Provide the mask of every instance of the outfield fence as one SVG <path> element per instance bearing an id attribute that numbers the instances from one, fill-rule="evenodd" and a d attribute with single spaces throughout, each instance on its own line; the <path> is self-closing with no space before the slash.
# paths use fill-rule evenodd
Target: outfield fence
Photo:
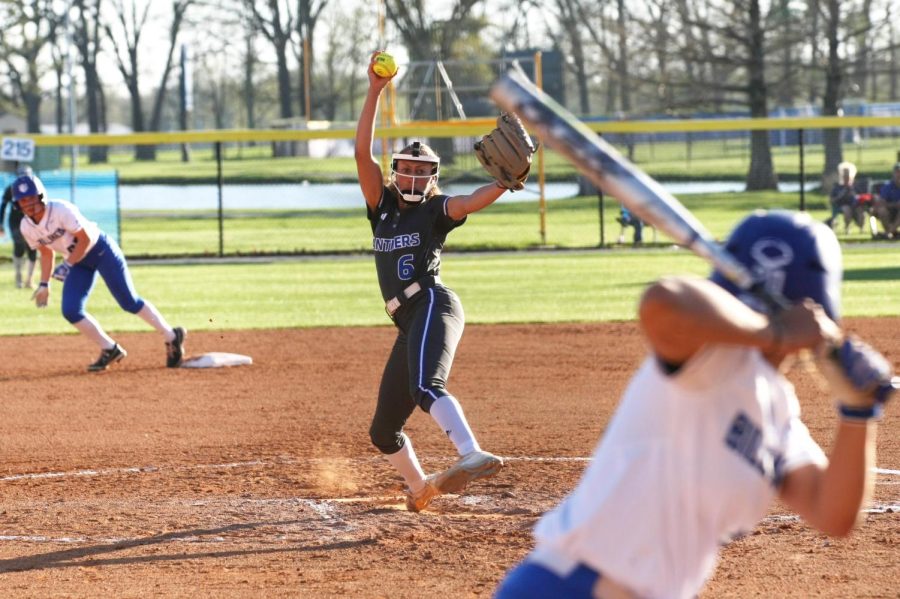
<path id="1" fill-rule="evenodd" d="M 117 236 L 128 256 L 217 256 L 351 252 L 369 252 L 371 237 L 362 197 L 357 189 L 352 147 L 355 128 L 353 123 L 308 123 L 305 128 L 270 130 L 238 130 L 132 134 L 33 136 L 37 146 L 58 149 L 61 156 L 76 154 L 75 169 L 64 159 L 64 173 L 38 173 L 60 183 L 50 191 L 66 199 L 68 181 L 75 180 L 74 197 L 77 204 L 88 203 L 104 229 Z M 823 220 L 832 214 L 824 191 L 837 179 L 837 172 L 823 172 L 829 143 L 840 143 L 839 158 L 854 162 L 867 189 L 889 178 L 892 166 L 900 157 L 900 116 L 892 117 L 836 117 L 588 122 L 588 126 L 602 135 L 658 180 L 686 186 L 687 192 L 704 192 L 695 201 L 726 206 L 732 198 L 735 206 L 804 208 Z M 633 241 L 633 231 L 621 228 L 616 198 L 599 198 L 564 159 L 540 147 L 526 191 L 505 195 L 501 203 L 483 212 L 450 237 L 448 249 L 519 249 L 537 247 L 604 247 Z M 494 127 L 493 117 L 396 123 L 376 128 L 376 150 L 387 172 L 387 156 L 413 139 L 450 142 L 454 151 L 442 158 L 441 184 L 460 194 L 489 181 L 471 150 L 473 142 Z M 760 133 L 770 140 L 771 171 L 758 169 Z M 846 240 L 871 239 L 871 229 L 836 227 Z M 107 163 L 89 164 L 90 147 L 107 147 Z M 137 146 L 155 146 L 155 160 L 135 161 Z M 478 223 L 495 221 L 500 225 L 487 237 Z M 114 193 L 100 192 L 97 181 L 106 181 Z M 295 146 L 288 156 L 279 144 L 287 142 Z M 750 172 L 762 172 L 767 181 L 754 180 Z M 648 230 L 643 243 L 653 243 L 653 230 Z M 580 199 L 560 199 L 560 189 L 569 189 L 563 194 Z M 776 181 L 781 191 L 769 189 Z"/>

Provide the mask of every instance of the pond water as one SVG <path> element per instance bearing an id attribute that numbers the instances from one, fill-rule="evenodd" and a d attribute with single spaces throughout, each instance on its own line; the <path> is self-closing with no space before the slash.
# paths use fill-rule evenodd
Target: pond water
<path id="1" fill-rule="evenodd" d="M 363 199 L 357 183 L 325 184 L 226 185 L 223 189 L 223 205 L 225 209 L 314 210 L 363 207 Z M 120 190 L 121 209 L 126 210 L 201 210 L 216 209 L 218 205 L 218 191 L 216 185 L 121 185 Z M 675 196 L 697 193 L 730 192 L 744 191 L 744 183 L 732 181 L 706 181 L 702 182 L 680 182 L 663 184 Z M 545 187 L 547 200 L 575 197 L 579 187 L 574 183 L 549 183 Z M 537 184 L 530 184 L 522 191 L 504 194 L 497 202 L 510 202 L 533 201 L 540 197 Z M 468 184 L 443 186 L 443 191 L 452 195 L 470 192 L 476 185 Z M 781 192 L 795 192 L 799 190 L 799 183 L 785 183 L 780 186 Z M 808 184 L 807 190 L 814 188 Z"/>

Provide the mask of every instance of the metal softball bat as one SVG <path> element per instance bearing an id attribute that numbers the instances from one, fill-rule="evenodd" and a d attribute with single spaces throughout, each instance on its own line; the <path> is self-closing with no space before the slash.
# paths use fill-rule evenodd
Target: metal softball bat
<path id="1" fill-rule="evenodd" d="M 717 269 L 741 288 L 750 289 L 755 282 L 747 269 L 720 246 L 700 222 L 671 194 L 558 103 L 536 87 L 520 72 L 510 71 L 495 82 L 490 91 L 491 98 L 504 110 L 514 112 L 535 131 L 544 142 L 572 162 L 580 172 L 605 193 L 615 198 L 639 218 L 665 233 L 677 243 L 691 250 L 714 265 Z"/>

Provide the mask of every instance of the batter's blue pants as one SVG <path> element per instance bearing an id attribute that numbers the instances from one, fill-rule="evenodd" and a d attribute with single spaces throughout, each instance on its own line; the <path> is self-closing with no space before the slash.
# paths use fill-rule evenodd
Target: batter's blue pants
<path id="1" fill-rule="evenodd" d="M 130 313 L 138 313 L 144 305 L 144 300 L 137 295 L 124 255 L 116 242 L 101 233 L 97 243 L 77 264 L 73 265 L 64 282 L 62 296 L 62 312 L 67 321 L 74 324 L 84 319 L 86 303 L 95 283 L 97 272 L 102 277 L 111 293 L 122 309 Z"/>
<path id="2" fill-rule="evenodd" d="M 593 598 L 593 589 L 599 578 L 598 572 L 584 566 L 579 566 L 570 574 L 564 578 L 540 565 L 526 560 L 509 572 L 496 591 L 493 599 L 544 599 L 548 598 L 589 599 Z"/>

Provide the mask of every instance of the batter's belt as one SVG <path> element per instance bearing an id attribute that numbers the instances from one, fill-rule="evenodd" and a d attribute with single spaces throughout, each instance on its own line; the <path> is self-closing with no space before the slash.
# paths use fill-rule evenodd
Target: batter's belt
<path id="1" fill-rule="evenodd" d="M 398 295 L 388 300 L 385 304 L 385 309 L 388 315 L 392 318 L 398 309 L 422 291 L 442 284 L 440 277 L 436 275 L 430 275 L 421 278 L 408 286 Z"/>

